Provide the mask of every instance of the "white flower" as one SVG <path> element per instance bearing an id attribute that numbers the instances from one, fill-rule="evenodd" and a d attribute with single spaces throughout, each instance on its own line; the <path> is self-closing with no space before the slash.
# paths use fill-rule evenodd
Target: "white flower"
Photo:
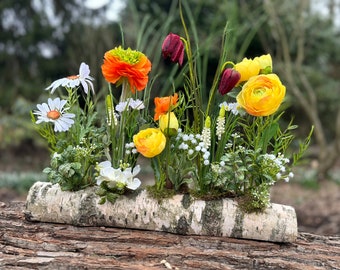
<path id="1" fill-rule="evenodd" d="M 89 87 L 91 89 L 94 94 L 94 89 L 92 81 L 95 79 L 88 74 L 90 74 L 90 70 L 88 65 L 83 62 L 82 62 L 79 68 L 79 73 L 78 75 L 74 75 L 59 79 L 55 81 L 48 87 L 44 90 L 51 90 L 51 94 L 53 94 L 56 89 L 61 86 L 63 87 L 67 87 L 72 88 L 77 87 L 81 84 L 83 86 L 84 90 L 85 93 L 88 94 Z"/>
<path id="2" fill-rule="evenodd" d="M 201 139 L 203 143 L 205 148 L 208 149 L 210 147 L 211 141 L 211 132 L 209 127 L 204 127 L 202 131 L 202 139 Z"/>
<path id="3" fill-rule="evenodd" d="M 38 111 L 36 109 L 33 113 L 39 117 L 35 124 L 39 124 L 43 122 L 52 122 L 54 125 L 54 131 L 59 132 L 66 131 L 74 124 L 74 120 L 75 114 L 69 113 L 65 113 L 68 108 L 63 108 L 67 102 L 66 100 L 60 100 L 60 98 L 53 99 L 49 98 L 47 103 L 37 104 Z"/>
<path id="4" fill-rule="evenodd" d="M 125 180 L 126 186 L 128 189 L 135 190 L 141 185 L 141 181 L 137 178 L 134 177 L 140 172 L 140 167 L 138 164 L 137 167 L 136 165 L 132 171 L 130 167 L 129 167 L 124 170 L 123 173 L 125 177 Z"/>
<path id="5" fill-rule="evenodd" d="M 122 112 L 126 110 L 128 104 L 127 101 L 122 101 L 124 102 L 120 102 L 117 104 L 115 109 L 119 112 Z"/>
<path id="6" fill-rule="evenodd" d="M 123 172 L 122 173 L 121 169 L 115 169 L 110 166 L 111 167 L 104 167 L 100 169 L 100 175 L 96 178 L 97 182 L 96 180 L 97 185 L 100 185 L 103 181 L 107 181 L 109 187 L 115 186 L 116 183 L 120 183 L 125 184 Z"/>
<path id="7" fill-rule="evenodd" d="M 97 182 L 96 180 L 97 185 L 100 185 L 103 181 L 107 181 L 109 187 L 115 186 L 117 183 L 125 185 L 128 189 L 134 190 L 138 188 L 142 182 L 137 178 L 134 177 L 140 172 L 140 167 L 138 164 L 133 170 L 129 167 L 122 171 L 119 167 L 118 169 L 113 168 L 110 161 L 105 161 L 100 163 L 95 167 L 99 171 L 99 175 L 100 176 L 96 177 Z"/>
<path id="8" fill-rule="evenodd" d="M 225 129 L 225 117 L 223 116 L 219 116 L 217 120 L 216 129 L 216 134 L 218 138 L 218 140 L 221 140 L 223 134 Z"/>
<path id="9" fill-rule="evenodd" d="M 230 111 L 232 114 L 237 115 L 240 113 L 240 106 L 237 102 L 233 103 L 230 103 L 224 102 L 219 105 L 220 107 L 224 106 L 226 111 Z"/>
<path id="10" fill-rule="evenodd" d="M 138 99 L 135 100 L 131 99 L 130 99 L 129 105 L 132 109 L 139 110 L 144 109 L 145 107 L 144 102 Z"/>
<path id="11" fill-rule="evenodd" d="M 104 162 L 99 162 L 101 163 L 97 164 L 96 169 L 99 171 L 104 168 L 109 167 L 111 167 L 111 162 L 109 161 L 102 161 Z"/>
<path id="12" fill-rule="evenodd" d="M 116 105 L 116 109 L 118 112 L 122 112 L 126 110 L 127 110 L 128 107 L 130 107 L 135 110 L 140 110 L 145 108 L 143 101 L 142 101 L 138 99 L 135 100 L 131 98 L 129 98 L 125 101 L 120 102 Z"/>

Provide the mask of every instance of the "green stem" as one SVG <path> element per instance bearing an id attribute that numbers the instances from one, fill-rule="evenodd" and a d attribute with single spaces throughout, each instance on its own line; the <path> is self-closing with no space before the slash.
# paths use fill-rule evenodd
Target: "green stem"
<path id="1" fill-rule="evenodd" d="M 180 16 L 186 39 L 181 38 L 185 45 L 185 48 L 188 60 L 189 69 L 189 73 L 190 87 L 192 91 L 193 95 L 193 106 L 194 122 L 193 124 L 194 132 L 199 133 L 202 125 L 202 120 L 200 116 L 199 108 L 201 108 L 201 105 L 199 89 L 200 89 L 194 74 L 194 66 L 191 46 L 189 33 L 184 19 L 181 0 L 179 0 L 179 8 Z"/>

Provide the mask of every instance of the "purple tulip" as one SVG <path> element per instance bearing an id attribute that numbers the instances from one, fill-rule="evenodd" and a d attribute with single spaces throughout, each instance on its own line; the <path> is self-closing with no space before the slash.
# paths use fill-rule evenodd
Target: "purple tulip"
<path id="1" fill-rule="evenodd" d="M 241 75 L 239 72 L 231 68 L 228 68 L 224 70 L 222 76 L 218 90 L 222 96 L 223 95 L 224 95 L 231 91 L 233 89 L 240 79 Z"/>
<path id="2" fill-rule="evenodd" d="M 172 62 L 176 62 L 181 66 L 182 66 L 184 58 L 184 45 L 179 35 L 173 34 L 174 33 L 169 33 L 163 42 L 162 47 L 162 55 L 164 59 L 170 58 Z"/>

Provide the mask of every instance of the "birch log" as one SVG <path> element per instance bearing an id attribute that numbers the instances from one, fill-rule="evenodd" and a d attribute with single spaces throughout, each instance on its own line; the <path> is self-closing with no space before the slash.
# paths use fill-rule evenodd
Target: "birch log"
<path id="1" fill-rule="evenodd" d="M 161 231 L 184 235 L 200 235 L 228 237 L 261 240 L 273 242 L 295 242 L 297 235 L 297 222 L 295 210 L 289 206 L 277 204 L 272 204 L 262 213 L 246 214 L 240 210 L 236 201 L 231 199 L 223 199 L 211 201 L 196 200 L 188 195 L 176 195 L 169 199 L 165 199 L 159 202 L 148 195 L 147 191 L 143 190 L 127 196 L 120 196 L 114 204 L 108 202 L 102 205 L 98 204 L 100 198 L 95 193 L 96 186 L 76 192 L 69 192 L 61 191 L 59 185 L 45 182 L 37 182 L 31 188 L 27 197 L 25 214 L 27 220 L 34 221 L 70 224 L 80 226 L 99 226 Z"/>
<path id="2" fill-rule="evenodd" d="M 294 243 L 276 243 L 223 237 L 178 235 L 162 232 L 102 227 L 79 227 L 66 224 L 59 224 L 39 222 L 30 222 L 24 219 L 24 202 L 0 202 L 0 270 L 48 269 L 68 270 L 72 269 L 93 270 L 101 269 L 130 270 L 160 270 L 164 269 L 193 270 L 216 270 L 249 269 L 263 270 L 274 269 L 299 270 L 331 270 L 340 269 L 340 236 L 323 236 L 299 232 L 298 237 Z"/>

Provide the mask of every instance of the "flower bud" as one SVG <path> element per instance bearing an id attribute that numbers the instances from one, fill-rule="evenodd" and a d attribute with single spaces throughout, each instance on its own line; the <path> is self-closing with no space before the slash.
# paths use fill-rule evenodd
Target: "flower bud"
<path id="1" fill-rule="evenodd" d="M 235 86 L 238 82 L 241 76 L 241 74 L 237 71 L 231 68 L 228 68 L 223 71 L 223 72 L 219 87 L 218 89 L 221 95 L 224 95 L 231 91 Z"/>
<path id="2" fill-rule="evenodd" d="M 184 45 L 179 35 L 178 35 L 171 33 L 167 35 L 167 36 L 163 42 L 162 47 L 162 54 L 164 59 L 170 58 L 172 62 L 176 62 L 181 66 L 182 66 L 184 58 Z"/>
<path id="3" fill-rule="evenodd" d="M 261 55 L 260 57 L 256 57 L 255 56 L 254 61 L 258 61 L 258 62 L 260 65 L 260 74 L 268 74 L 272 73 L 272 68 L 273 70 L 272 63 L 272 59 L 270 54 L 265 54 L 267 55 Z"/>
<path id="4" fill-rule="evenodd" d="M 179 124 L 176 116 L 173 112 L 169 112 L 171 113 L 164 114 L 159 117 L 159 126 L 161 130 L 165 135 L 169 137 L 171 136 L 175 136 L 177 133 L 179 126 Z"/>
<path id="5" fill-rule="evenodd" d="M 241 76 L 239 80 L 238 84 L 248 81 L 251 77 L 258 75 L 260 72 L 261 67 L 259 62 L 251 59 L 245 58 L 242 61 L 236 64 L 235 63 L 234 69 L 239 72 Z"/>

